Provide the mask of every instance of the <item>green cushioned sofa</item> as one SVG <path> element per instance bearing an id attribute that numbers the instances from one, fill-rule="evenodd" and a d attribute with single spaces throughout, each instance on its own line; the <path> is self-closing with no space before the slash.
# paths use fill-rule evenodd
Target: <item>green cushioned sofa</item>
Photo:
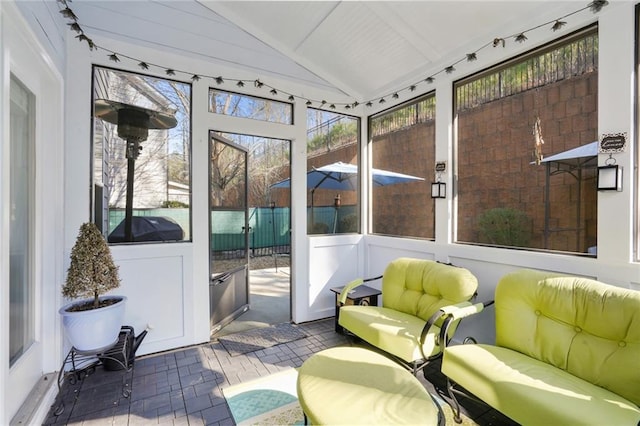
<path id="1" fill-rule="evenodd" d="M 474 305 L 469 301 L 474 297 L 478 285 L 476 277 L 466 269 L 429 260 L 408 258 L 398 258 L 387 266 L 382 277 L 382 306 L 366 306 L 354 305 L 342 306 L 339 311 L 339 323 L 344 329 L 385 352 L 401 363 L 415 374 L 430 360 L 441 355 L 443 349 L 441 330 L 448 330 L 446 341 L 453 333 L 459 320 L 464 316 L 479 312 L 482 308 L 482 304 Z M 343 304 L 349 291 L 364 281 L 360 279 L 347 284 L 341 294 L 339 300 Z"/>
<path id="2" fill-rule="evenodd" d="M 609 285 L 585 278 L 559 276 L 534 270 L 521 270 L 504 276 L 498 283 L 495 294 L 496 345 L 480 344 L 451 345 L 444 350 L 441 370 L 448 378 L 449 392 L 454 402 L 454 411 L 459 412 L 453 386 L 458 385 L 520 424 L 533 425 L 640 425 L 640 297 L 640 292 Z"/>

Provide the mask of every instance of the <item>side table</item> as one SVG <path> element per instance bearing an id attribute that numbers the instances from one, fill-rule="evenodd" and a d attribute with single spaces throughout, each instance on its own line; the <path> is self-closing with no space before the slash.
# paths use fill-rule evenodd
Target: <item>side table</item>
<path id="1" fill-rule="evenodd" d="M 381 291 L 364 285 L 360 285 L 350 291 L 345 302 L 346 305 L 362 305 L 369 306 L 367 305 L 378 306 L 378 297 L 381 293 Z M 329 290 L 335 293 L 335 332 L 342 333 L 344 332 L 342 328 L 339 324 L 339 315 L 340 305 L 338 300 L 344 286 L 339 287 L 334 287 Z"/>

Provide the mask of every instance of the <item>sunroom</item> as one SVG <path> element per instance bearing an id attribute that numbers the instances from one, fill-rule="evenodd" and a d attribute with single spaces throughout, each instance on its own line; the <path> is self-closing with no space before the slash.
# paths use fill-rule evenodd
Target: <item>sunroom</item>
<path id="1" fill-rule="evenodd" d="M 0 423 L 8 425 L 45 374 L 58 371 L 70 349 L 59 316 L 69 256 L 82 222 L 95 222 L 109 243 L 122 280 L 118 293 L 128 297 L 124 323 L 149 332 L 136 353 L 145 355 L 203 343 L 247 310 L 248 264 L 260 257 L 290 265 L 288 320 L 298 325 L 335 316 L 335 295 L 330 289 L 360 277 L 379 276 L 393 259 L 406 257 L 435 260 L 467 268 L 478 278 L 478 300 L 492 300 L 497 282 L 508 272 L 526 268 L 591 278 L 619 287 L 640 290 L 638 157 L 637 124 L 638 3 L 631 1 L 395 2 L 39 1 L 0 1 L 2 104 L 0 267 L 3 285 L 0 301 L 4 327 L 1 334 Z M 161 117 L 138 144 L 129 146 L 116 116 L 127 105 L 136 105 Z M 495 338 L 492 308 L 461 324 L 457 334 L 489 342 Z M 177 236 L 135 234 L 143 225 L 160 217 Z M 597 173 L 616 169 L 612 190 L 603 188 Z M 56 394 L 54 386 L 36 409 L 42 420 Z"/>

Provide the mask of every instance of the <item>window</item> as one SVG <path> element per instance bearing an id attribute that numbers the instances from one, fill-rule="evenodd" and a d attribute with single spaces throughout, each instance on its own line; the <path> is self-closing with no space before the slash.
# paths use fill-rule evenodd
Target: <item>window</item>
<path id="1" fill-rule="evenodd" d="M 35 173 L 35 140 L 36 116 L 35 112 L 36 96 L 11 73 L 9 94 L 10 104 L 9 186 L 9 204 L 7 208 L 9 221 L 9 291 L 9 367 L 13 366 L 35 341 L 35 310 L 34 258 L 33 249 L 34 245 Z"/>
<path id="2" fill-rule="evenodd" d="M 638 108 L 638 102 L 640 102 L 640 71 L 640 45 L 640 3 L 635 6 L 636 18 L 636 95 L 635 93 L 636 99 L 635 103 L 636 107 L 636 153 L 637 153 L 635 166 L 636 170 L 636 185 L 637 191 L 635 199 L 636 205 L 635 213 L 636 219 L 636 226 L 635 231 L 636 235 L 635 246 L 635 260 L 640 262 L 640 185 L 637 184 L 640 182 L 640 140 L 638 137 L 638 125 L 640 122 L 640 108 Z"/>
<path id="3" fill-rule="evenodd" d="M 454 84 L 457 143 L 457 241 L 462 242 L 590 254 L 595 253 L 597 244 L 597 194 L 595 181 L 597 162 L 597 88 L 598 41 L 597 28 L 591 27 L 495 68 Z"/>
<path id="4" fill-rule="evenodd" d="M 371 232 L 386 235 L 422 238 L 434 238 L 435 226 L 434 209 L 435 203 L 431 198 L 429 177 L 434 176 L 435 160 L 435 95 L 431 94 L 394 109 L 374 116 L 370 120 L 370 133 L 372 148 L 372 176 L 373 184 L 371 188 Z M 388 171 L 403 174 L 409 177 L 392 179 L 387 185 L 377 184 L 376 174 Z"/>
<path id="5" fill-rule="evenodd" d="M 210 89 L 209 94 L 209 112 L 220 114 L 284 124 L 293 124 L 293 111 L 292 104 L 283 102 L 218 90 L 214 89 Z"/>
<path id="6" fill-rule="evenodd" d="M 308 234 L 327 234 L 354 233 L 359 231 L 359 165 L 358 158 L 359 136 L 359 120 L 354 117 L 332 112 L 309 108 L 307 112 L 307 168 Z"/>
<path id="7" fill-rule="evenodd" d="M 109 243 L 190 240 L 191 226 L 190 204 L 191 200 L 191 130 L 190 121 L 191 99 L 191 85 L 184 83 L 100 67 L 94 67 L 93 201 L 94 205 L 94 221 L 108 238 Z"/>

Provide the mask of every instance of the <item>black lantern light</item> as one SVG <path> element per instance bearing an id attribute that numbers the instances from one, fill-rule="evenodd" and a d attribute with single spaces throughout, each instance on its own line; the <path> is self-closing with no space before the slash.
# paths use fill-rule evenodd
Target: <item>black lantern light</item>
<path id="1" fill-rule="evenodd" d="M 446 183 L 438 181 L 437 182 L 433 182 L 431 185 L 431 198 L 446 198 Z"/>
<path id="2" fill-rule="evenodd" d="M 600 191 L 622 191 L 622 168 L 615 164 L 611 164 L 607 165 L 598 167 L 597 184 L 597 189 Z"/>

